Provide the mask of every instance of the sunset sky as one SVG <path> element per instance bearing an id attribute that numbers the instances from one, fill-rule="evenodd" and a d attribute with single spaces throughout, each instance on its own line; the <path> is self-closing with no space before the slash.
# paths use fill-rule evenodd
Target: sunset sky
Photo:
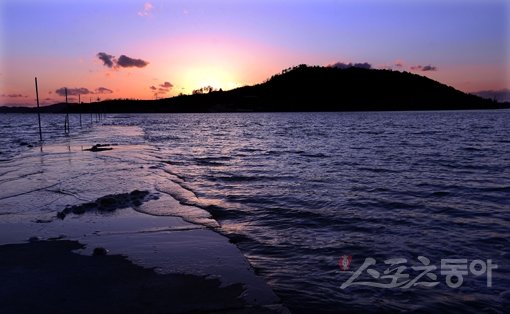
<path id="1" fill-rule="evenodd" d="M 434 79 L 466 92 L 496 91 L 510 88 L 510 43 L 509 30 L 510 2 L 506 0 L 426 0 L 401 1 L 384 0 L 318 1 L 263 0 L 175 1 L 153 0 L 146 1 L 124 0 L 0 0 L 0 105 L 13 104 L 35 105 L 34 76 L 38 77 L 41 103 L 48 104 L 63 101 L 62 88 L 67 87 L 72 95 L 80 93 L 83 101 L 113 98 L 153 99 L 172 96 L 208 85 L 225 90 L 261 82 L 285 68 L 303 63 L 324 66 L 338 62 L 369 63 L 372 67 L 414 72 Z"/>

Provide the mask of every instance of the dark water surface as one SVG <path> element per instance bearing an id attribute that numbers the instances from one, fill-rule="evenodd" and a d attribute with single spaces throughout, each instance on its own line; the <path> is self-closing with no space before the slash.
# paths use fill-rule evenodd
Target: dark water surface
<path id="1" fill-rule="evenodd" d="M 510 307 L 510 111 L 467 111 L 460 112 L 286 113 L 111 115 L 102 123 L 120 126 L 133 125 L 143 128 L 146 142 L 158 148 L 154 156 L 161 161 L 152 166 L 172 174 L 181 188 L 193 192 L 174 195 L 181 203 L 203 207 L 222 225 L 219 230 L 231 239 L 292 311 L 297 313 L 402 311 L 503 312 Z M 388 259 L 404 258 L 410 280 L 421 274 L 410 267 L 423 265 L 418 256 L 426 257 L 435 267 L 436 281 L 424 276 L 419 282 L 438 282 L 434 287 L 387 288 L 358 285 L 340 288 L 367 258 L 373 258 L 382 277 Z M 467 259 L 467 272 L 459 289 L 446 285 L 446 275 L 441 274 L 441 259 Z M 492 270 L 492 286 L 488 287 L 487 272 L 476 277 L 468 267 L 473 260 L 492 261 L 498 268 Z M 350 271 L 342 271 L 337 263 L 342 255 L 352 256 Z M 375 279 L 366 272 L 356 280 L 387 283 L 392 279 Z M 6 150 L 3 155 L 14 154 Z"/>

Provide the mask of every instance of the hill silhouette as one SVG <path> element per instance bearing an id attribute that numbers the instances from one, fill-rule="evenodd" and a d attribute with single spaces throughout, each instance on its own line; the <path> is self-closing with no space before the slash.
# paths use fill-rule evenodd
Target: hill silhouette
<path id="1" fill-rule="evenodd" d="M 67 110 L 71 112 L 237 112 L 244 111 L 273 112 L 312 111 L 365 111 L 398 110 L 440 110 L 508 108 L 508 104 L 502 104 L 473 95 L 467 94 L 428 78 L 413 73 L 352 67 L 344 68 L 325 67 L 300 65 L 273 76 L 264 83 L 243 87 L 228 91 L 212 91 L 191 95 L 184 95 L 158 100 L 111 100 L 98 103 L 65 106 L 61 104 L 45 107 L 42 111 L 51 112 L 63 112 Z"/>

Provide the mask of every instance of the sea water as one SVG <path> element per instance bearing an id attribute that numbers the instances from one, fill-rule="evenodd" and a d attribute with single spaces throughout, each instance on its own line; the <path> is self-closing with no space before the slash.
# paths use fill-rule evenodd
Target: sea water
<path id="1" fill-rule="evenodd" d="M 194 223 L 201 223 L 229 237 L 240 249 L 251 264 L 282 299 L 283 303 L 296 313 L 325 312 L 427 311 L 502 312 L 509 307 L 510 289 L 510 110 L 493 111 L 306 113 L 109 114 L 100 123 L 102 128 L 137 128 L 142 131 L 139 137 L 110 136 L 101 140 L 121 145 L 133 144 L 149 146 L 140 160 L 115 160 L 131 165 L 142 160 L 151 171 L 165 173 L 170 183 L 154 185 L 154 189 L 165 192 L 189 208 L 190 212 L 175 213 Z M 0 115 L 0 159 L 11 162 L 28 151 L 39 149 L 36 115 Z M 45 142 L 59 143 L 75 136 L 85 136 L 89 130 L 100 127 L 84 117 L 80 129 L 77 115 L 71 116 L 71 134 L 63 135 L 63 115 L 42 115 Z M 193 208 L 209 211 L 216 223 L 205 222 L 191 212 Z M 447 276 L 453 262 L 455 274 L 461 273 L 462 281 L 458 287 L 453 287 L 459 278 Z M 126 166 L 125 177 L 134 176 Z M 165 215 L 164 207 L 156 214 Z M 80 196 L 80 186 L 73 193 Z"/>

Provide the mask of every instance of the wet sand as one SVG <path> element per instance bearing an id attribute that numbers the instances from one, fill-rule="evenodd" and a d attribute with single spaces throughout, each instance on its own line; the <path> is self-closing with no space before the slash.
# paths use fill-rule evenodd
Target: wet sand
<path id="1" fill-rule="evenodd" d="M 34 149 L 11 160 L 0 163 L 0 313 L 241 313 L 288 312 L 261 277 L 257 276 L 237 247 L 216 231 L 218 224 L 208 213 L 199 208 L 182 205 L 173 195 L 189 192 L 179 187 L 177 180 L 165 171 L 165 164 L 159 162 L 157 151 L 145 144 L 117 145 L 110 151 L 94 152 L 82 150 L 99 142 L 122 141 L 121 136 L 129 136 L 128 142 L 136 142 L 141 135 L 136 129 L 99 127 L 82 137 L 73 138 L 65 145 L 54 144 Z M 109 252 L 106 256 L 93 256 L 93 250 L 98 247 L 106 248 Z"/>
<path id="2" fill-rule="evenodd" d="M 75 241 L 60 240 L 62 241 L 40 241 L 23 244 L 0 245 L 0 270 L 2 281 L 0 292 L 0 313 L 177 313 L 192 312 L 233 311 L 249 312 L 263 309 L 249 307 L 239 298 L 244 289 L 240 283 L 220 288 L 220 280 L 181 274 L 156 274 L 153 270 L 139 267 L 120 255 L 88 256 L 77 254 L 72 250 L 83 249 L 83 245 Z"/>

